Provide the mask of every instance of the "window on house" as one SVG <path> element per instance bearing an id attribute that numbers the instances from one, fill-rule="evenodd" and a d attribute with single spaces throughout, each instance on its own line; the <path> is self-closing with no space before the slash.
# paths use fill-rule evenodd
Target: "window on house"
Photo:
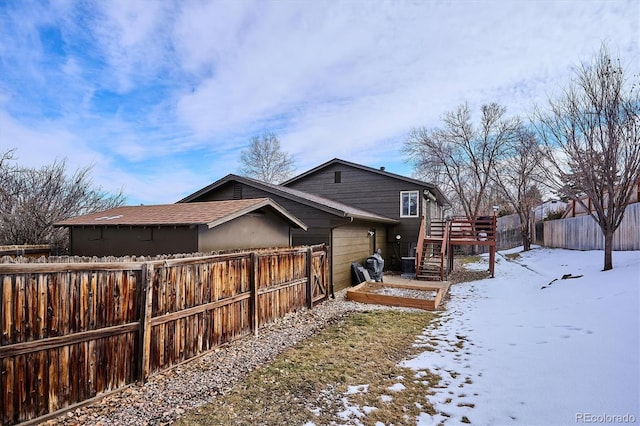
<path id="1" fill-rule="evenodd" d="M 419 191 L 401 191 L 400 196 L 400 217 L 418 217 L 419 207 Z"/>
<path id="2" fill-rule="evenodd" d="M 334 183 L 341 183 L 341 171 L 335 171 L 334 174 Z"/>

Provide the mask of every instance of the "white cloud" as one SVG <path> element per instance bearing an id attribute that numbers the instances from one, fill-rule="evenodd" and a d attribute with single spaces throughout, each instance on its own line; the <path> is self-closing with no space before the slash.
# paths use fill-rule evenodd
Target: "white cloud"
<path id="1" fill-rule="evenodd" d="M 20 158 L 33 165 L 54 157 L 67 157 L 78 163 L 96 163 L 96 176 L 109 185 L 125 186 L 134 197 L 169 202 L 236 170 L 239 152 L 256 132 L 273 131 L 280 136 L 284 148 L 295 155 L 300 172 L 337 156 L 375 166 L 401 162 L 401 142 L 412 125 L 439 126 L 442 114 L 467 100 L 475 112 L 483 102 L 500 102 L 513 114 L 526 114 L 534 103 L 542 104 L 567 83 L 575 66 L 590 59 L 604 41 L 623 58 L 632 73 L 639 73 L 640 4 L 634 1 L 436 2 L 335 1 L 331 2 L 250 1 L 129 2 L 121 0 L 89 6 L 75 2 L 0 5 L 0 38 L 0 148 L 21 140 Z M 65 44 L 60 62 L 43 45 L 39 31 L 46 26 L 58 29 Z"/>
<path id="2" fill-rule="evenodd" d="M 170 49 L 166 27 L 171 25 L 171 15 L 173 11 L 169 8 L 170 2 L 145 2 L 121 0 L 114 0 L 109 2 L 102 2 L 98 3 L 100 11 L 95 17 L 93 24 L 95 28 L 95 34 L 102 48 L 104 57 L 117 83 L 116 89 L 120 92 L 127 92 L 135 88 L 136 84 L 144 83 L 140 78 L 154 78 L 158 71 L 167 67 L 167 61 L 170 61 Z"/>

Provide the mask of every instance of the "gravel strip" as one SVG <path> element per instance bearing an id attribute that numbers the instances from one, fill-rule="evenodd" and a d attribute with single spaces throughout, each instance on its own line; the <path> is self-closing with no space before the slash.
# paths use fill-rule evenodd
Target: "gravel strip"
<path id="1" fill-rule="evenodd" d="M 394 296 L 399 297 L 416 299 L 425 300 L 434 300 L 437 294 L 437 291 L 431 290 L 421 290 L 405 288 L 388 287 L 383 285 L 379 285 L 371 286 L 371 288 L 364 287 L 363 291 L 381 295 Z"/>
<path id="2" fill-rule="evenodd" d="M 398 308 L 353 302 L 345 299 L 346 290 L 342 290 L 334 297 L 309 310 L 305 309 L 288 315 L 260 329 L 258 336 L 247 336 L 174 368 L 154 375 L 144 384 L 137 384 L 108 396 L 91 405 L 71 411 L 45 423 L 47 425 L 164 425 L 171 424 L 188 410 L 198 407 L 227 392 L 251 371 L 265 363 L 269 362 L 286 349 L 298 343 L 351 312 L 380 309 L 413 310 L 406 308 Z"/>

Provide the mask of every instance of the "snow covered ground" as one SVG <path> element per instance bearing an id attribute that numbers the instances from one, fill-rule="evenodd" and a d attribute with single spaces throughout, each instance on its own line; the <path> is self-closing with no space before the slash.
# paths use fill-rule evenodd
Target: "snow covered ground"
<path id="1" fill-rule="evenodd" d="M 459 424 L 468 419 L 473 424 L 489 425 L 518 424 L 534 425 L 596 423 L 640 423 L 640 310 L 640 252 L 613 252 L 614 270 L 602 272 L 603 251 L 575 251 L 537 247 L 514 260 L 507 260 L 506 253 L 518 253 L 518 249 L 499 253 L 495 278 L 454 285 L 439 326 L 428 327 L 415 343 L 426 348 L 424 353 L 402 364 L 415 370 L 418 379 L 427 369 L 436 372 L 443 378 L 435 396 L 427 397 L 439 413 L 433 416 L 423 412 L 418 418 L 416 424 Z M 487 269 L 486 259 L 469 267 Z M 581 278 L 560 279 L 567 273 Z"/>

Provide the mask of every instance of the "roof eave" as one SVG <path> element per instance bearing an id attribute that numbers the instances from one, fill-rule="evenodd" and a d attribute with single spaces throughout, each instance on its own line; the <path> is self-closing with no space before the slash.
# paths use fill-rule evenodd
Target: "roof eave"
<path id="1" fill-rule="evenodd" d="M 206 224 L 210 229 L 233 220 L 247 214 L 264 207 L 271 207 L 284 217 L 292 224 L 296 227 L 307 231 L 308 227 L 299 219 L 287 211 L 274 201 L 270 199 L 264 199 L 216 220 L 210 222 Z"/>

